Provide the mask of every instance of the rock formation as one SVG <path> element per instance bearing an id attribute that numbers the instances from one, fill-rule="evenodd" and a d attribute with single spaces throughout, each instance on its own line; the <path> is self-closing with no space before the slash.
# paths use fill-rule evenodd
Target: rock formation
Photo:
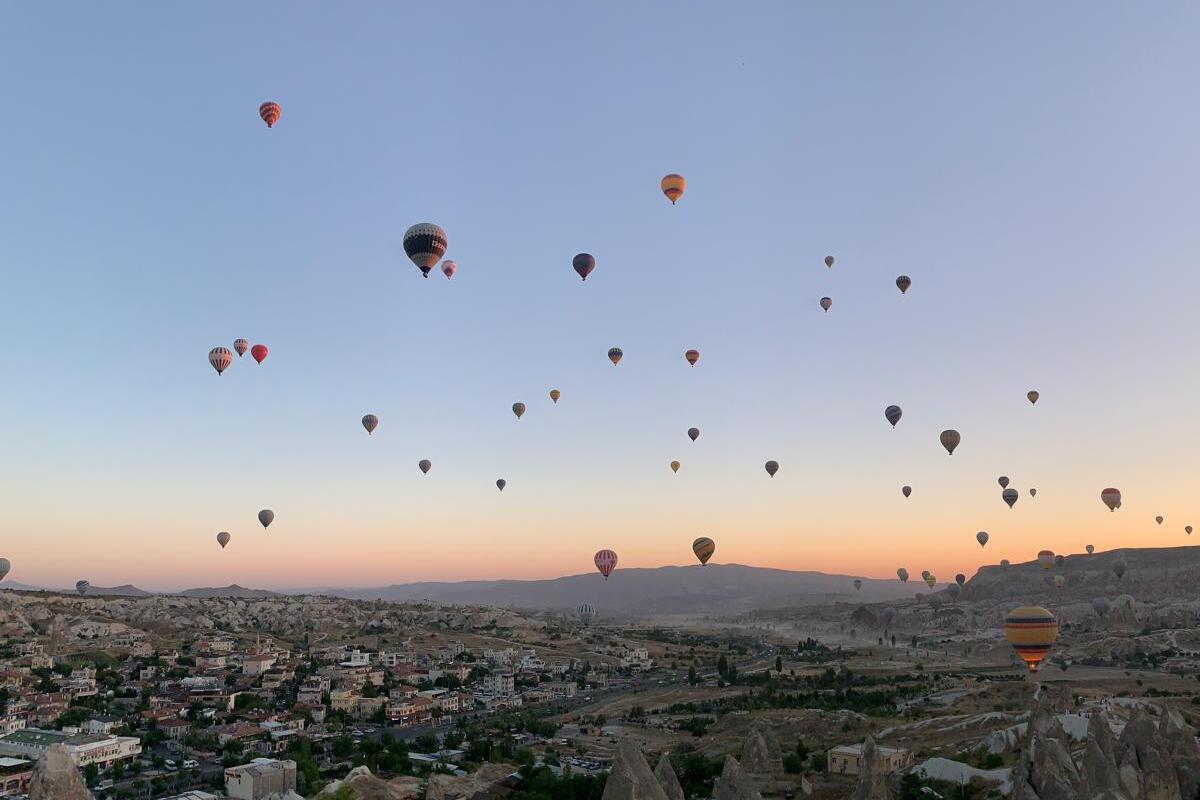
<path id="1" fill-rule="evenodd" d="M 666 793 L 660 784 L 637 746 L 631 740 L 624 740 L 618 745 L 607 782 L 601 800 L 668 800 Z"/>
<path id="2" fill-rule="evenodd" d="M 416 800 L 422 796 L 420 780 L 414 777 L 401 777 L 388 781 L 374 776 L 366 766 L 353 768 L 341 781 L 334 781 L 324 787 L 320 793 L 316 796 L 316 800 L 328 800 L 344 789 L 349 789 L 352 800 Z"/>
<path id="3" fill-rule="evenodd" d="M 664 792 L 669 800 L 686 800 L 684 792 L 671 763 L 668 754 L 664 753 L 661 757 L 654 771 L 655 776 Z"/>
<path id="4" fill-rule="evenodd" d="M 1200 797 L 1200 748 L 1193 730 L 1175 709 L 1166 709 L 1160 720 L 1159 731 L 1170 753 L 1178 781 L 1181 796 L 1186 799 Z"/>
<path id="5" fill-rule="evenodd" d="M 1116 764 L 1115 747 L 1110 726 L 1104 715 L 1096 714 L 1089 720 L 1087 743 L 1085 747 L 1081 772 L 1081 795 L 1096 800 L 1128 800 L 1121 783 Z"/>
<path id="6" fill-rule="evenodd" d="M 1126 726 L 1120 738 L 1119 747 L 1123 751 L 1120 756 L 1120 775 L 1129 795 L 1140 800 L 1181 800 L 1180 788 L 1173 761 L 1163 738 L 1154 722 L 1143 708 Z"/>
<path id="7" fill-rule="evenodd" d="M 488 763 L 480 766 L 474 773 L 460 777 L 446 774 L 432 774 L 428 777 L 425 800 L 457 800 L 470 798 L 488 791 L 508 778 L 515 769 L 510 765 Z"/>
<path id="8" fill-rule="evenodd" d="M 759 720 L 752 726 L 742 751 L 741 767 L 747 772 L 757 777 L 769 777 L 782 772 L 782 758 L 778 741 L 769 725 Z"/>
<path id="9" fill-rule="evenodd" d="M 892 795 L 886 782 L 887 772 L 882 755 L 878 750 L 872 736 L 867 736 L 862 747 L 862 762 L 859 772 L 857 785 L 850 800 L 891 800 Z"/>
<path id="10" fill-rule="evenodd" d="M 93 796 L 88 790 L 80 772 L 74 763 L 66 747 L 60 743 L 50 747 L 45 754 L 36 764 L 29 789 L 29 800 L 94 800 Z"/>
<path id="11" fill-rule="evenodd" d="M 713 800 L 761 800 L 761 796 L 749 776 L 741 767 L 738 761 L 731 756 L 727 756 L 722 773 L 714 785 L 713 794 Z"/>

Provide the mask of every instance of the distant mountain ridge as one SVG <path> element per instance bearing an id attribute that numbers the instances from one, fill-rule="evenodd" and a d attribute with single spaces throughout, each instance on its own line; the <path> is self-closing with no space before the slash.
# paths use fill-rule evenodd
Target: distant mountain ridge
<path id="1" fill-rule="evenodd" d="M 173 594 L 180 596 L 194 598 L 238 598 L 249 599 L 275 597 L 281 596 L 281 593 L 263 589 L 251 589 L 234 584 L 224 587 L 210 587 L 186 589 Z"/>
<path id="2" fill-rule="evenodd" d="M 351 598 L 402 601 L 430 600 L 443 603 L 501 606 L 531 609 L 573 609 L 584 601 L 611 611 L 634 613 L 734 613 L 759 608 L 826 602 L 836 599 L 874 602 L 911 596 L 913 589 L 895 580 L 862 579 L 862 591 L 855 591 L 854 577 L 810 571 L 796 571 L 731 564 L 617 569 L 606 582 L 597 572 L 542 580 L 506 580 L 408 583 L 367 589 L 324 588 L 301 591 Z"/>

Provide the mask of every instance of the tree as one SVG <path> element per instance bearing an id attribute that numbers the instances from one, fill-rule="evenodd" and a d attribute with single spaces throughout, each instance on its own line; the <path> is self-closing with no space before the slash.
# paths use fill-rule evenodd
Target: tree
<path id="1" fill-rule="evenodd" d="M 776 672 L 781 674 L 783 671 L 783 666 L 782 657 L 779 655 L 777 655 L 775 661 L 775 668 Z"/>
<path id="2" fill-rule="evenodd" d="M 694 665 L 689 667 L 687 679 L 690 686 L 696 686 L 699 682 L 699 678 L 696 670 Z"/>
<path id="3" fill-rule="evenodd" d="M 93 762 L 86 765 L 83 771 L 83 774 L 86 784 L 89 788 L 93 788 L 98 781 L 99 775 L 99 769 L 96 763 Z"/>
<path id="4" fill-rule="evenodd" d="M 725 677 L 728 670 L 728 661 L 725 655 L 721 654 L 717 663 L 717 671 L 721 677 Z"/>

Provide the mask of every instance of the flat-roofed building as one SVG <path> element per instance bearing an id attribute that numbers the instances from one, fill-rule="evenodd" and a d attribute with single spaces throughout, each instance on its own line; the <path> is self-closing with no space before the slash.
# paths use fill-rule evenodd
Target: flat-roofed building
<path id="1" fill-rule="evenodd" d="M 831 775 L 858 775 L 862 767 L 862 743 L 837 746 L 827 751 L 827 773 Z M 909 766 L 912 762 L 910 753 L 907 749 L 877 746 L 876 750 L 883 763 L 884 771 L 891 772 Z"/>
<path id="2" fill-rule="evenodd" d="M 31 781 L 34 762 L 28 759 L 11 757 L 0 757 L 0 797 L 12 796 L 25 794 Z"/>
<path id="3" fill-rule="evenodd" d="M 37 760 L 54 744 L 64 744 L 75 765 L 82 768 L 92 763 L 103 769 L 114 763 L 132 759 L 141 753 L 141 743 L 137 737 L 125 737 L 102 734 L 69 734 L 59 731 L 28 728 L 0 737 L 0 755 Z"/>
<path id="4" fill-rule="evenodd" d="M 241 800 L 262 800 L 270 795 L 290 791 L 295 791 L 297 783 L 297 767 L 295 761 L 258 758 L 245 765 L 229 768 L 224 771 L 225 788 L 227 796 Z"/>

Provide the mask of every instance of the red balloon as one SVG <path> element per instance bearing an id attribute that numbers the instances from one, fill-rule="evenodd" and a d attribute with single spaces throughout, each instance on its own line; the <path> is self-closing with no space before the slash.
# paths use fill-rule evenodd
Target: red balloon
<path id="1" fill-rule="evenodd" d="M 281 109 L 278 103 L 272 101 L 268 101 L 260 104 L 259 115 L 270 129 L 277 122 L 281 115 Z"/>
<path id="2" fill-rule="evenodd" d="M 269 351 L 266 345 L 259 344 L 255 344 L 250 351 L 253 358 L 260 364 L 264 361 L 267 356 Z"/>
<path id="3" fill-rule="evenodd" d="M 616 553 L 609 549 L 602 549 L 595 554 L 594 558 L 594 562 L 597 568 L 606 580 L 611 574 L 617 565 L 618 557 Z"/>

